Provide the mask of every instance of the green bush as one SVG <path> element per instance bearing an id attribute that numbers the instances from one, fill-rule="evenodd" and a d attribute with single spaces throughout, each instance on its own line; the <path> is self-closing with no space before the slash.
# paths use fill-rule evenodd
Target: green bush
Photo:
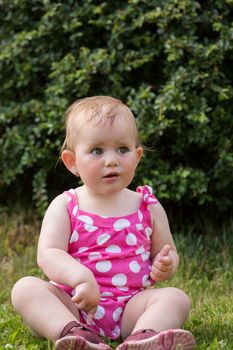
<path id="1" fill-rule="evenodd" d="M 75 182 L 57 162 L 64 134 L 63 123 L 64 110 L 76 99 L 92 95 L 107 94 L 121 99 L 131 107 L 139 123 L 143 143 L 154 150 L 147 152 L 137 174 L 134 184 L 146 182 L 153 186 L 158 198 L 176 206 L 195 208 L 212 206 L 225 212 L 232 206 L 233 190 L 232 182 L 233 168 L 233 153 L 232 140 L 233 128 L 232 79 L 233 49 L 232 0 L 155 0 L 101 1 L 87 0 L 83 1 L 21 0 L 1 0 L 0 5 L 1 37 L 0 60 L 1 92 L 0 123 L 0 190 L 2 203 L 8 198 L 32 198 L 39 210 L 43 211 L 49 198 Z"/>

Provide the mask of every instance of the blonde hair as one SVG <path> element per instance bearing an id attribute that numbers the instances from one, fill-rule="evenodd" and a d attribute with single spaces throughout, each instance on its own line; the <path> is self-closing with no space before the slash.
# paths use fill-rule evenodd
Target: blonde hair
<path id="1" fill-rule="evenodd" d="M 97 124 L 109 122 L 112 125 L 118 116 L 122 115 L 133 120 L 135 127 L 136 141 L 137 147 L 139 144 L 138 130 L 135 118 L 132 112 L 127 105 L 118 99 L 114 98 L 110 96 L 92 96 L 94 97 L 89 97 L 75 101 L 67 110 L 65 114 L 65 124 L 66 134 L 64 142 L 62 146 L 61 152 L 66 149 L 73 150 L 73 139 L 74 129 L 72 126 L 72 120 L 79 115 L 78 114 L 82 112 L 84 114 L 86 122 L 95 121 Z"/>

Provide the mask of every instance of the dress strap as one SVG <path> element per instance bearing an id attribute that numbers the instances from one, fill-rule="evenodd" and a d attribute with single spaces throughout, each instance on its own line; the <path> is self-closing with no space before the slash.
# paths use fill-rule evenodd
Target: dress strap
<path id="1" fill-rule="evenodd" d="M 70 190 L 64 192 L 68 197 L 67 209 L 69 214 L 71 218 L 71 220 L 76 217 L 79 208 L 78 203 L 78 201 L 76 193 L 74 189 L 70 189 Z"/>
<path id="2" fill-rule="evenodd" d="M 145 186 L 138 186 L 136 190 L 139 193 L 141 193 L 143 200 L 144 203 L 148 205 L 154 204 L 158 203 L 158 201 L 156 197 L 154 196 L 153 191 L 151 187 L 147 185 L 143 185 Z"/>

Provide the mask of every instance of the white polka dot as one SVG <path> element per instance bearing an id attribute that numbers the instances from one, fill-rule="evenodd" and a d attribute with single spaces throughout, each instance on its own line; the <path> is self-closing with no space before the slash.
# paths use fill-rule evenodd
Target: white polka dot
<path id="1" fill-rule="evenodd" d="M 136 228 L 139 230 L 143 230 L 143 226 L 140 222 L 139 224 L 136 224 Z"/>
<path id="2" fill-rule="evenodd" d="M 106 252 L 111 253 L 120 253 L 121 252 L 121 248 L 119 246 L 115 245 L 110 245 L 110 246 L 106 248 Z"/>
<path id="3" fill-rule="evenodd" d="M 102 245 L 108 241 L 111 237 L 109 234 L 100 234 L 102 235 L 98 236 L 97 240 L 97 244 L 100 245 Z"/>
<path id="4" fill-rule="evenodd" d="M 124 291 L 128 291 L 129 289 L 129 287 L 128 286 L 125 286 L 121 287 L 117 287 L 117 289 Z"/>
<path id="5" fill-rule="evenodd" d="M 121 313 L 122 315 L 123 308 L 121 307 L 119 307 L 114 311 L 112 317 L 113 315 L 113 319 L 116 323 L 120 318 Z"/>
<path id="6" fill-rule="evenodd" d="M 142 261 L 144 261 L 148 260 L 150 256 L 150 252 L 145 252 L 141 254 Z"/>
<path id="7" fill-rule="evenodd" d="M 93 226 L 93 219 L 90 217 L 86 215 L 80 215 L 79 214 L 78 219 L 85 224 L 84 226 L 85 230 L 89 232 L 92 232 L 98 229 L 97 228 L 96 226 Z"/>
<path id="8" fill-rule="evenodd" d="M 117 301 L 120 301 L 131 298 L 131 294 L 130 296 L 123 296 L 117 297 Z"/>
<path id="9" fill-rule="evenodd" d="M 126 243 L 131 246 L 136 245 L 137 241 L 137 239 L 135 235 L 133 233 L 129 233 L 126 237 Z"/>
<path id="10" fill-rule="evenodd" d="M 96 260 L 101 258 L 103 256 L 98 252 L 92 252 L 88 255 L 88 259 L 91 260 Z"/>
<path id="11" fill-rule="evenodd" d="M 78 205 L 75 205 L 72 211 L 72 215 L 75 216 L 76 216 L 76 215 L 78 211 Z"/>
<path id="12" fill-rule="evenodd" d="M 106 292 L 108 291 L 101 293 L 101 296 L 104 296 L 102 297 L 107 296 L 113 296 L 115 295 L 111 292 Z"/>
<path id="13" fill-rule="evenodd" d="M 145 250 L 144 246 L 140 246 L 135 252 L 137 256 L 138 255 L 141 254 L 145 252 Z"/>
<path id="14" fill-rule="evenodd" d="M 115 230 L 118 231 L 119 231 L 123 228 L 129 227 L 130 225 L 130 221 L 129 221 L 126 219 L 118 219 L 114 224 L 114 226 L 113 224 Z"/>
<path id="15" fill-rule="evenodd" d="M 129 264 L 129 267 L 132 272 L 137 273 L 141 270 L 141 268 L 137 261 L 133 260 L 135 261 L 131 261 Z"/>
<path id="16" fill-rule="evenodd" d="M 78 219 L 84 223 L 89 225 L 93 225 L 93 219 L 90 217 L 86 215 L 80 215 L 79 214 Z"/>
<path id="17" fill-rule="evenodd" d="M 88 247 L 80 247 L 78 250 L 79 253 L 81 253 L 88 250 Z"/>
<path id="18" fill-rule="evenodd" d="M 112 265 L 110 261 L 104 260 L 106 261 L 100 261 L 96 263 L 96 267 L 97 271 L 104 273 L 109 271 L 111 269 Z"/>
<path id="19" fill-rule="evenodd" d="M 151 281 L 149 279 L 149 275 L 144 275 L 142 279 L 142 283 L 144 287 L 150 286 L 151 285 Z"/>
<path id="20" fill-rule="evenodd" d="M 148 226 L 145 230 L 146 235 L 149 240 L 152 233 L 152 229 L 149 227 Z"/>
<path id="21" fill-rule="evenodd" d="M 75 230 L 72 232 L 72 234 L 70 238 L 70 243 L 71 243 L 78 240 L 79 236 L 78 232 Z"/>
<path id="22" fill-rule="evenodd" d="M 112 284 L 116 286 L 122 287 L 123 286 L 127 283 L 127 277 L 123 274 L 116 274 L 116 275 L 112 277 Z"/>
<path id="23" fill-rule="evenodd" d="M 98 228 L 98 227 L 91 225 L 85 224 L 84 226 L 85 230 L 89 232 L 93 232 L 97 230 Z"/>
<path id="24" fill-rule="evenodd" d="M 99 319 L 103 318 L 105 314 L 105 310 L 102 306 L 98 305 L 96 313 L 94 315 L 94 319 Z"/>
<path id="25" fill-rule="evenodd" d="M 141 211 L 139 209 L 138 211 L 138 215 L 140 223 L 141 222 L 143 218 L 143 215 Z"/>
<path id="26" fill-rule="evenodd" d="M 112 332 L 113 336 L 117 338 L 118 337 L 120 336 L 120 327 L 118 326 L 116 326 Z"/>

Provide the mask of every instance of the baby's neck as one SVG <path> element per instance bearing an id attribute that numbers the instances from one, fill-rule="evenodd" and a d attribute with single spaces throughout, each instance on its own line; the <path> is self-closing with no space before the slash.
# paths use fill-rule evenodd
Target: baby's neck
<path id="1" fill-rule="evenodd" d="M 107 195 L 107 196 L 100 195 L 97 193 L 93 193 L 84 186 L 77 188 L 76 191 L 80 209 L 87 212 L 103 216 L 123 216 L 128 215 L 136 211 L 140 204 L 140 195 L 137 193 L 128 189 L 123 189 L 122 191 Z"/>

